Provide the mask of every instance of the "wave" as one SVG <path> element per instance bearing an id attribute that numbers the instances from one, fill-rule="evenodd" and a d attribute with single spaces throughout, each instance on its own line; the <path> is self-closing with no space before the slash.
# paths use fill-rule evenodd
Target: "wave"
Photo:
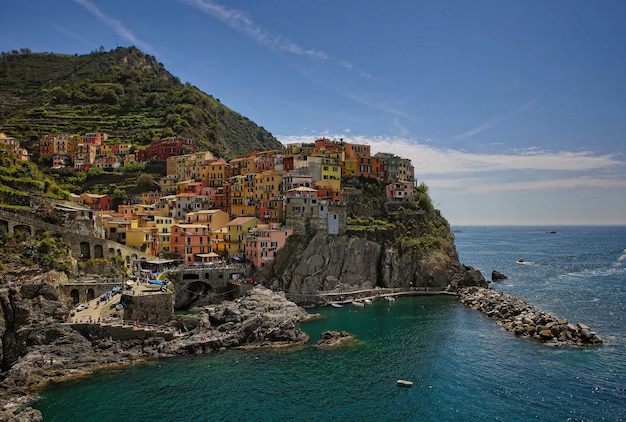
<path id="1" fill-rule="evenodd" d="M 626 258 L 626 249 L 624 249 L 621 254 L 612 265 L 614 267 L 618 267 L 622 266 L 622 260 L 623 262 Z"/>

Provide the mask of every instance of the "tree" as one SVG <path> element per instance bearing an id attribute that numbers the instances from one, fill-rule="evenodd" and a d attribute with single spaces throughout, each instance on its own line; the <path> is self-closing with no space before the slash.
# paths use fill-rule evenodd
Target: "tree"
<path id="1" fill-rule="evenodd" d="M 148 173 L 142 173 L 137 179 L 137 181 L 138 185 L 144 188 L 150 188 L 154 187 L 155 183 L 155 179 L 153 175 Z"/>

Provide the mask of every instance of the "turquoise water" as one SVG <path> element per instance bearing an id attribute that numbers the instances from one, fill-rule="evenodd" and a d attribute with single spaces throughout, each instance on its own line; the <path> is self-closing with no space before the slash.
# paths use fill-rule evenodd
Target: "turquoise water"
<path id="1" fill-rule="evenodd" d="M 516 338 L 479 313 L 467 308 L 448 297 L 403 298 L 391 303 L 380 301 L 364 307 L 325 308 L 316 310 L 325 317 L 300 326 L 312 336 L 311 345 L 289 350 L 233 351 L 209 355 L 159 360 L 119 371 L 100 373 L 87 379 L 56 386 L 45 391 L 35 406 L 43 412 L 45 421 L 106 421 L 110 420 L 163 421 L 271 421 L 296 420 L 393 421 L 397 420 L 456 421 L 492 420 L 497 421 L 554 421 L 625 420 L 626 392 L 626 228 L 557 228 L 557 235 L 545 234 L 546 228 L 462 227 L 455 240 L 462 262 L 482 269 L 488 278 L 492 268 L 509 275 L 509 279 L 495 285 L 571 322 L 586 322 L 606 340 L 606 345 L 591 349 L 553 348 Z M 333 350 L 319 350 L 311 346 L 323 330 L 345 330 L 358 335 L 357 343 Z M 412 388 L 398 388 L 394 382 L 400 378 L 415 382 Z M 518 257 L 524 257 L 526 264 L 515 264 Z"/>

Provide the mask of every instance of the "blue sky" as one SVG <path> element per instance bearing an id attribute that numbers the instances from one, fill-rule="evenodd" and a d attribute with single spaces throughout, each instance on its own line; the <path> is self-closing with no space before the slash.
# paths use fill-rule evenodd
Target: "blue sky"
<path id="1" fill-rule="evenodd" d="M 372 145 L 374 151 L 390 152 L 413 159 L 417 179 L 428 184 L 433 201 L 452 225 L 523 224 L 626 224 L 626 29 L 626 1 L 504 1 L 500 0 L 382 1 L 302 0 L 298 1 L 186 0 L 2 0 L 0 51 L 29 47 L 34 52 L 87 53 L 103 45 L 106 49 L 134 45 L 157 58 L 170 72 L 221 100 L 224 104 L 269 130 L 283 143 L 313 140 L 321 136 Z"/>

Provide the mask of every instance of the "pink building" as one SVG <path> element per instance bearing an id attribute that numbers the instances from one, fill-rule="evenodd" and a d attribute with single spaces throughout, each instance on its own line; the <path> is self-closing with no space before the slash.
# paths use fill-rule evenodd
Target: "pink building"
<path id="1" fill-rule="evenodd" d="M 413 183 L 408 181 L 401 181 L 401 180 L 388 185 L 387 185 L 385 189 L 386 195 L 386 199 L 390 201 L 408 202 L 413 200 L 414 194 Z"/>
<path id="2" fill-rule="evenodd" d="M 277 253 L 285 244 L 287 239 L 294 231 L 290 228 L 286 228 L 279 224 L 274 224 L 260 224 L 251 230 L 246 237 L 245 251 L 246 255 L 246 259 L 250 261 L 257 268 L 264 267 L 273 263 Z"/>

